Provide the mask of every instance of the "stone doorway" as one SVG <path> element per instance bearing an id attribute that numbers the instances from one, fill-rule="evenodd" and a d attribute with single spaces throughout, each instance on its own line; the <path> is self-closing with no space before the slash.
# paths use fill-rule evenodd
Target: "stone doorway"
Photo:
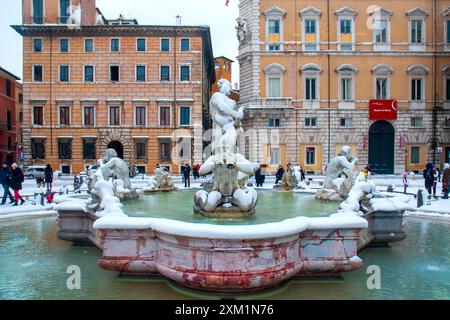
<path id="1" fill-rule="evenodd" d="M 111 141 L 108 145 L 107 148 L 110 149 L 110 148 L 115 150 L 117 153 L 118 157 L 122 159 L 124 158 L 124 154 L 123 147 L 122 143 L 116 140 L 113 140 L 115 141 Z"/>

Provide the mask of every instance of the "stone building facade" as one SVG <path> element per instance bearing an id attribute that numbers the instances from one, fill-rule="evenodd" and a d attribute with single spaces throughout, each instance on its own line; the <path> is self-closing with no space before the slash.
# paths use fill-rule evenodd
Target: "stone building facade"
<path id="1" fill-rule="evenodd" d="M 76 173 L 95 163 L 107 148 L 114 148 L 126 162 L 138 167 L 140 171 L 152 172 L 157 164 L 168 167 L 172 172 L 179 172 L 180 163 L 185 162 L 197 163 L 202 161 L 203 137 L 203 126 L 208 123 L 208 104 L 211 86 L 214 81 L 214 70 L 210 30 L 206 26 L 163 26 L 139 25 L 135 19 L 107 20 L 95 6 L 95 1 L 71 0 L 71 7 L 66 10 L 62 8 L 68 1 L 46 0 L 24 0 L 23 24 L 12 27 L 23 36 L 24 103 L 23 108 L 23 150 L 25 158 L 25 165 L 50 163 L 54 169 L 67 173 Z"/>
<path id="2" fill-rule="evenodd" d="M 363 167 L 370 164 L 375 173 L 400 173 L 406 170 L 420 171 L 428 161 L 441 166 L 450 159 L 450 0 L 375 1 L 347 0 L 241 0 L 239 6 L 241 22 L 239 39 L 240 87 L 240 103 L 246 107 L 245 134 L 241 138 L 241 146 L 250 160 L 268 164 L 274 169 L 278 163 L 298 163 L 311 173 L 321 173 L 330 159 L 345 145 L 349 145 Z M 381 112 L 377 106 L 380 102 L 383 106 Z"/>

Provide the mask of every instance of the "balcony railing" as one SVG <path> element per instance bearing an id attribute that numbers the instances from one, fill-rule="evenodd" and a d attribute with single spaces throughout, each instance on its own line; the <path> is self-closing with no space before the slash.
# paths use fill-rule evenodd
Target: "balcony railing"
<path id="1" fill-rule="evenodd" d="M 45 22 L 45 17 L 39 16 L 32 16 L 31 19 L 30 23 L 33 24 L 44 24 Z"/>
<path id="2" fill-rule="evenodd" d="M 61 16 L 59 17 L 58 18 L 58 23 L 61 24 L 67 24 L 67 23 L 69 16 Z"/>

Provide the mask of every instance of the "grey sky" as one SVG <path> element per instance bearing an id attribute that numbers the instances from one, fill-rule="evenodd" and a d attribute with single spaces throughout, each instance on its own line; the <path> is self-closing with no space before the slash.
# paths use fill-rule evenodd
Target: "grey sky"
<path id="1" fill-rule="evenodd" d="M 209 25 L 211 29 L 214 56 L 225 56 L 234 60 L 238 53 L 237 42 L 235 34 L 235 20 L 238 16 L 238 0 L 231 0 L 229 6 L 225 6 L 225 0 L 97 0 L 97 6 L 108 19 L 117 18 L 121 13 L 130 18 L 136 18 L 140 24 L 174 24 L 176 15 L 180 14 L 182 18 L 182 24 Z M 0 66 L 22 78 L 22 45 L 21 36 L 14 31 L 9 25 L 21 24 L 21 8 L 22 0 L 0 0 L 0 38 L 3 44 L 0 53 Z M 238 81 L 238 64 L 236 60 L 233 67 L 233 83 Z"/>

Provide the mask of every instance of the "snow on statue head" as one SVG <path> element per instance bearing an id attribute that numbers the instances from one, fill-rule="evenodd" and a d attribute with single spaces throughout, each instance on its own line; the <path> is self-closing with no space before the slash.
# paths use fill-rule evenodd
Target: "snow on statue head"
<path id="1" fill-rule="evenodd" d="M 232 89 L 232 85 L 227 79 L 223 79 L 223 78 L 219 80 L 218 81 L 218 85 L 220 93 L 221 93 L 227 96 L 231 94 Z"/>
<path id="2" fill-rule="evenodd" d="M 109 180 L 109 178 L 114 177 L 118 179 L 123 181 L 123 188 L 127 190 L 131 190 L 131 182 L 129 178 L 129 170 L 128 166 L 125 161 L 119 158 L 117 154 L 116 150 L 110 148 L 105 151 L 104 157 L 98 161 L 98 164 L 105 180 Z"/>

